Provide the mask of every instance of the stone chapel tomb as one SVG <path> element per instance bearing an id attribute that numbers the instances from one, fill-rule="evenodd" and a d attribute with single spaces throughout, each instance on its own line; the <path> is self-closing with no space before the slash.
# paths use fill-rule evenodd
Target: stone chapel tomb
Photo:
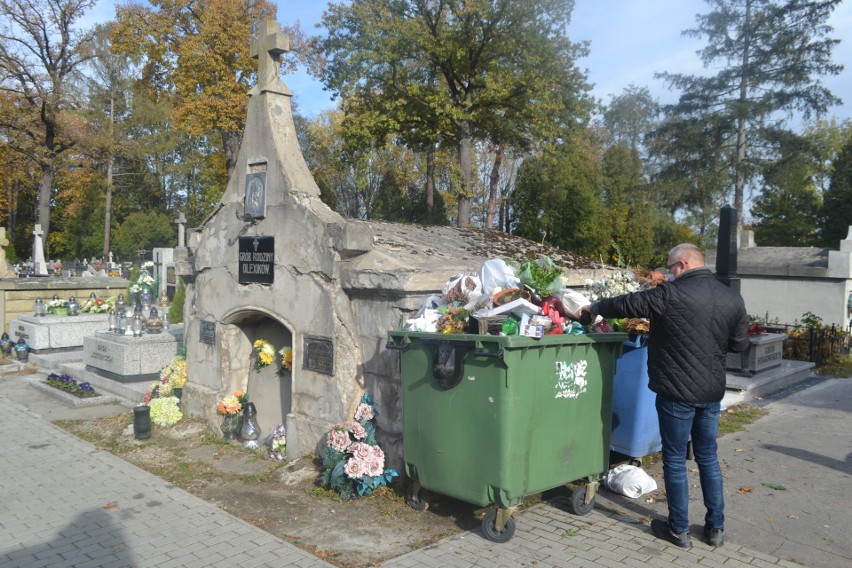
<path id="1" fill-rule="evenodd" d="M 496 257 L 521 259 L 548 253 L 565 268 L 576 268 L 577 261 L 571 255 L 491 231 L 363 222 L 345 219 L 321 202 L 319 189 L 307 168 L 295 134 L 289 89 L 279 78 L 280 56 L 290 48 L 277 23 L 266 21 L 251 47 L 259 61 L 258 82 L 250 93 L 246 126 L 235 170 L 217 207 L 197 228 L 187 230 L 186 242 L 175 249 L 175 268 L 186 284 L 185 337 L 189 381 L 184 392 L 185 409 L 192 415 L 203 416 L 214 431 L 222 421 L 216 412 L 216 401 L 236 390 L 246 390 L 257 409 L 262 438 L 278 424 L 286 425 L 289 456 L 314 452 L 331 425 L 351 418 L 364 391 L 370 393 L 378 405 L 379 440 L 395 466 L 402 459 L 398 355 L 385 349 L 387 331 L 417 310 L 428 295 L 439 294 L 449 275 L 476 270 L 485 259 Z M 281 370 L 278 357 L 272 365 L 255 370 L 251 347 L 256 339 L 266 339 L 276 348 L 293 347 L 293 370 Z M 571 271 L 575 286 L 601 272 L 580 269 Z"/>

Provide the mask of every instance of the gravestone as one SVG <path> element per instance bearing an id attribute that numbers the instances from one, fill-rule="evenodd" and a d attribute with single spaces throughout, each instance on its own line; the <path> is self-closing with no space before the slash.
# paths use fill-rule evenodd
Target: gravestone
<path id="1" fill-rule="evenodd" d="M 233 174 L 216 210 L 198 227 L 188 231 L 186 246 L 175 249 L 176 270 L 186 285 L 184 312 L 189 401 L 186 412 L 206 418 L 211 429 L 218 431 L 217 401 L 236 390 L 246 390 L 257 408 L 257 418 L 264 437 L 279 423 L 286 426 L 289 455 L 296 456 L 320 450 L 320 441 L 334 423 L 351 419 L 364 391 L 373 396 L 379 408 L 378 436 L 392 466 L 401 463 L 401 408 L 398 355 L 384 348 L 388 332 L 416 311 L 427 297 L 439 293 L 451 274 L 475 270 L 488 258 L 525 259 L 546 254 L 571 271 L 569 285 L 582 286 L 587 278 L 598 278 L 607 271 L 596 269 L 569 254 L 492 231 L 360 222 L 345 219 L 322 203 L 319 190 L 306 165 L 297 141 L 289 90 L 278 75 L 281 54 L 290 48 L 276 23 L 266 21 L 251 49 L 259 59 L 257 84 L 250 91 L 246 126 Z M 271 366 L 257 365 L 251 349 L 256 339 L 270 342 L 277 349 L 292 347 L 292 369 L 282 368 L 278 355 Z"/>
<path id="2" fill-rule="evenodd" d="M 40 224 L 36 224 L 33 231 L 34 240 L 33 241 L 33 251 L 32 256 L 34 265 L 33 270 L 33 274 L 37 276 L 44 276 L 48 274 L 47 265 L 44 256 L 44 249 L 42 237 L 43 232 Z"/>
<path id="3" fill-rule="evenodd" d="M 152 253 L 154 268 L 152 276 L 158 280 L 158 285 L 157 296 L 159 297 L 163 291 L 167 289 L 168 281 L 168 268 L 174 266 L 174 248 L 153 248 Z"/>
<path id="4" fill-rule="evenodd" d="M 23 338 L 32 350 L 38 351 L 58 349 L 81 348 L 84 338 L 108 327 L 108 314 L 82 314 L 75 316 L 65 316 L 49 315 L 37 317 L 30 315 L 21 315 L 9 323 L 10 335 L 16 339 Z"/>
<path id="5" fill-rule="evenodd" d="M 137 382 L 158 379 L 160 371 L 172 361 L 182 343 L 183 331 L 179 328 L 171 328 L 157 334 L 143 334 L 139 336 L 121 335 L 103 329 L 84 338 L 83 343 L 84 360 L 87 370 L 93 371 L 102 376 L 121 382 Z"/>
<path id="6" fill-rule="evenodd" d="M 736 353 L 729 353 L 727 359 L 727 369 L 745 371 L 751 373 L 758 373 L 781 366 L 783 357 L 783 342 L 787 334 L 767 333 L 749 336 L 750 346 L 744 355 Z"/>

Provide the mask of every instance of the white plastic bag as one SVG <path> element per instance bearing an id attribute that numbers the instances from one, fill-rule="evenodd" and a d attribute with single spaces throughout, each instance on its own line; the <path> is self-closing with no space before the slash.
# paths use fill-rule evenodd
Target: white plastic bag
<path id="1" fill-rule="evenodd" d="M 515 269 L 508 265 L 501 259 L 489 259 L 482 264 L 478 271 L 479 278 L 482 286 L 482 293 L 491 296 L 499 289 L 506 289 L 517 288 L 520 282 L 515 273 Z"/>
<path id="2" fill-rule="evenodd" d="M 632 465 L 623 464 L 609 470 L 604 479 L 605 486 L 612 491 L 626 496 L 632 498 L 637 498 L 657 489 L 656 481 L 640 468 Z"/>
<path id="3" fill-rule="evenodd" d="M 461 299 L 466 303 L 471 298 L 475 298 L 482 294 L 482 288 L 480 280 L 477 275 L 465 274 L 458 274 L 450 277 L 444 287 L 443 292 L 446 295 L 454 295 Z"/>
<path id="4" fill-rule="evenodd" d="M 561 300 L 564 308 L 572 318 L 579 319 L 579 314 L 580 308 L 590 305 L 590 301 L 586 296 L 579 292 L 571 289 L 564 289 L 561 294 Z"/>

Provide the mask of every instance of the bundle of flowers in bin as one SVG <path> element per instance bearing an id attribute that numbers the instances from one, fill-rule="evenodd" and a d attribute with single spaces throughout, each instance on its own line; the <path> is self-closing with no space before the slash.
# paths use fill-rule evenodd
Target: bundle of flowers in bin
<path id="1" fill-rule="evenodd" d="M 352 420 L 336 424 L 327 435 L 326 447 L 322 456 L 323 470 L 319 479 L 322 485 L 337 492 L 343 500 L 370 495 L 377 489 L 388 484 L 398 474 L 394 469 L 385 468 L 385 454 L 375 441 L 375 420 L 377 413 L 371 396 L 364 394 Z"/>
<path id="2" fill-rule="evenodd" d="M 665 277 L 659 272 L 637 271 L 622 269 L 600 280 L 587 280 L 584 293 L 590 302 L 606 298 L 610 298 L 652 288 L 665 281 Z M 606 320 L 600 318 L 592 325 L 595 331 L 606 332 L 619 331 L 634 335 L 646 335 L 650 330 L 650 322 L 643 318 L 625 318 Z"/>

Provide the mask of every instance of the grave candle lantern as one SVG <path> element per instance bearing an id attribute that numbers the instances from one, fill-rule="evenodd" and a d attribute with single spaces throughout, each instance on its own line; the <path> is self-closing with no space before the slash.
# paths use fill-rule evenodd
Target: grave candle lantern
<path id="1" fill-rule="evenodd" d="M 42 317 L 46 315 L 46 306 L 43 301 L 41 297 L 37 297 L 35 301 L 33 307 L 34 316 L 38 317 Z"/>
<path id="2" fill-rule="evenodd" d="M 28 359 L 29 347 L 23 337 L 21 337 L 15 346 L 15 350 L 17 359 L 21 361 L 27 361 Z"/>
<path id="3" fill-rule="evenodd" d="M 120 293 L 116 301 L 115 306 L 117 313 L 123 313 L 124 309 L 125 308 L 127 304 L 124 295 Z"/>
<path id="4" fill-rule="evenodd" d="M 257 422 L 256 409 L 254 403 L 249 402 L 244 406 L 243 413 L 243 419 L 240 434 L 240 438 L 245 448 L 252 449 L 257 449 L 259 446 L 258 440 L 260 436 L 260 429 Z"/>
<path id="5" fill-rule="evenodd" d="M 67 316 L 77 316 L 79 313 L 79 304 L 76 300 L 75 297 L 71 296 L 68 301 L 67 306 Z"/>
<path id="6" fill-rule="evenodd" d="M 141 336 L 144 322 L 143 321 L 141 314 L 137 316 L 132 318 L 131 326 L 133 335 L 137 337 Z"/>
<path id="7" fill-rule="evenodd" d="M 111 309 L 109 312 L 108 319 L 109 331 L 115 331 L 117 324 L 117 315 L 115 309 Z"/>

